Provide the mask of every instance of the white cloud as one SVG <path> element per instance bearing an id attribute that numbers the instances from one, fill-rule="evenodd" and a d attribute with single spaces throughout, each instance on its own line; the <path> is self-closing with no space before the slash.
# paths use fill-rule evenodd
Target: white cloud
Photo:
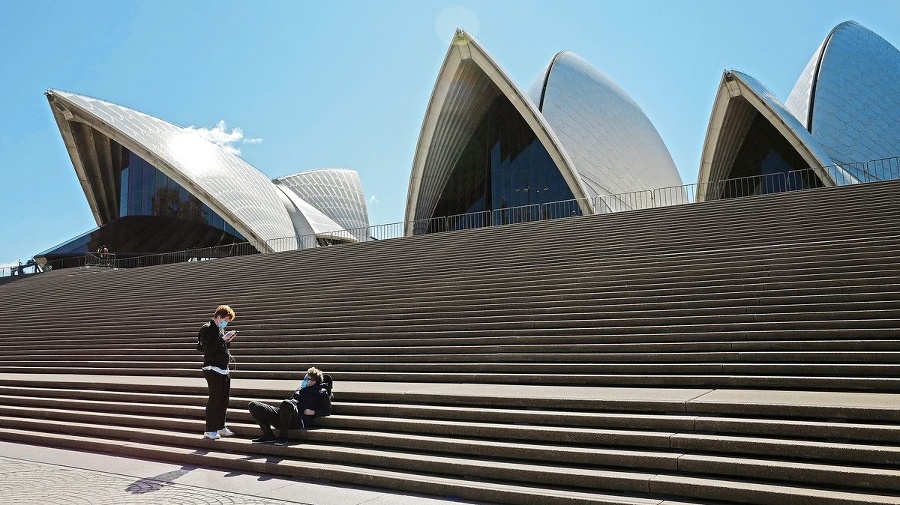
<path id="1" fill-rule="evenodd" d="M 221 120 L 212 128 L 197 128 L 193 126 L 188 127 L 187 130 L 199 134 L 200 136 L 213 143 L 236 155 L 240 155 L 240 149 L 237 144 L 259 144 L 264 139 L 258 138 L 245 138 L 242 128 L 236 127 L 229 132 L 225 121 Z"/>
<path id="2" fill-rule="evenodd" d="M 379 204 L 380 202 L 377 196 L 375 195 L 374 195 L 370 197 L 368 201 L 371 204 Z"/>

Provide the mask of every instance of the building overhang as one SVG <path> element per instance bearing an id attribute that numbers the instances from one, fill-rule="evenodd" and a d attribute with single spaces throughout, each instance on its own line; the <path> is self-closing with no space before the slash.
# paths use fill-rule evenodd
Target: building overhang
<path id="1" fill-rule="evenodd" d="M 797 119 L 764 87 L 749 75 L 733 70 L 724 72 L 713 107 L 702 152 L 700 169 L 698 175 L 698 202 L 706 199 L 705 189 L 710 182 L 720 181 L 727 177 L 729 168 L 742 144 L 751 121 L 757 114 L 762 115 L 791 146 L 826 186 L 835 186 L 834 180 L 826 168 L 833 163 L 827 154 Z"/>
<path id="2" fill-rule="evenodd" d="M 302 237 L 308 229 L 318 238 L 329 239 L 338 239 L 345 242 L 357 242 L 356 237 L 343 227 L 304 199 L 290 188 L 276 181 L 275 186 L 290 204 L 289 212 L 295 224 L 295 229 L 298 237 Z"/>
<path id="3" fill-rule="evenodd" d="M 279 190 L 299 197 L 302 204 L 287 202 L 289 213 L 296 226 L 296 218 L 307 221 L 307 217 L 298 216 L 296 212 L 307 207 L 317 213 L 323 214 L 328 227 L 337 226 L 343 236 L 348 234 L 358 241 L 366 241 L 369 233 L 369 223 L 366 202 L 361 182 L 357 170 L 330 168 L 307 171 L 279 177 L 272 181 Z M 332 238 L 324 236 L 320 238 Z"/>
<path id="4" fill-rule="evenodd" d="M 241 189 L 241 181 L 233 181 L 232 173 L 208 174 L 215 167 L 220 148 L 191 132 L 154 118 L 152 120 L 166 126 L 165 136 L 153 131 L 161 145 L 152 148 L 136 138 L 136 134 L 147 134 L 147 131 L 126 132 L 122 126 L 116 126 L 60 92 L 49 90 L 46 94 L 76 172 L 98 226 L 106 223 L 118 216 L 109 209 L 109 191 L 119 191 L 109 183 L 111 172 L 97 161 L 105 155 L 96 148 L 101 142 L 79 142 L 73 131 L 83 125 L 139 156 L 184 188 L 225 220 L 262 252 L 274 252 L 280 249 L 277 240 L 294 234 L 286 211 L 281 204 L 274 187 L 269 188 L 268 195 L 256 195 Z M 194 158 L 187 164 L 202 165 L 197 171 L 208 176 L 209 180 L 201 182 L 188 176 L 182 167 L 178 167 L 169 159 L 180 151 Z M 261 205 L 266 213 L 266 231 L 252 224 L 245 210 L 253 209 Z M 227 194 L 216 194 L 210 189 L 220 180 L 234 183 L 235 190 Z M 264 175 L 251 173 L 254 169 L 240 159 L 234 164 L 242 164 L 241 171 L 272 186 Z M 241 201 L 242 205 L 235 205 L 234 201 Z"/>
<path id="5" fill-rule="evenodd" d="M 432 210 L 455 163 L 486 108 L 496 96 L 502 95 L 507 98 L 536 135 L 560 171 L 585 214 L 593 214 L 584 186 L 573 164 L 561 143 L 535 106 L 513 82 L 508 75 L 480 45 L 466 32 L 458 29 L 446 55 L 428 105 L 416 149 L 409 184 L 405 216 L 406 234 L 412 234 L 414 222 Z M 426 174 L 434 181 L 428 185 L 423 184 Z"/>

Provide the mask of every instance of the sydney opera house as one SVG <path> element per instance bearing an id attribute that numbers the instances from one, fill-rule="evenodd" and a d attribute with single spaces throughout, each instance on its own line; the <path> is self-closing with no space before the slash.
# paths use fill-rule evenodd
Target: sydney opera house
<path id="1" fill-rule="evenodd" d="M 260 252 L 270 252 L 327 243 L 367 240 L 368 219 L 365 198 L 358 174 L 352 170 L 330 169 L 294 174 L 272 180 L 230 151 L 205 139 L 194 130 L 180 127 L 148 115 L 97 99 L 57 90 L 49 90 L 46 95 L 70 157 L 97 224 L 97 228 L 36 256 L 39 262 L 82 255 L 104 245 L 121 257 L 212 247 L 248 242 Z"/>
<path id="2" fill-rule="evenodd" d="M 649 192 L 650 206 L 813 187 L 848 184 L 900 177 L 896 161 L 900 146 L 900 51 L 876 34 L 852 21 L 836 26 L 809 61 L 786 102 L 782 102 L 751 76 L 732 69 L 724 73 L 710 117 L 695 194 L 690 197 L 662 139 L 640 107 L 606 75 L 569 51 L 559 52 L 526 92 L 518 89 L 488 53 L 465 32 L 459 30 L 449 49 L 429 103 L 412 168 L 405 221 L 410 234 L 440 229 L 623 210 L 649 205 L 634 196 Z"/>
<path id="3" fill-rule="evenodd" d="M 801 73 L 787 100 L 783 103 L 761 83 L 747 74 L 734 70 L 724 72 L 713 107 L 702 155 L 698 183 L 705 183 L 745 177 L 772 176 L 791 173 L 803 176 L 778 178 L 784 183 L 763 185 L 761 192 L 849 184 L 899 178 L 900 174 L 896 161 L 900 146 L 900 51 L 878 35 L 857 23 L 849 21 L 836 26 L 827 36 Z"/>
<path id="4" fill-rule="evenodd" d="M 510 221 L 602 212 L 596 197 L 626 193 L 650 188 L 679 186 L 683 183 L 662 138 L 638 105 L 611 79 L 568 50 L 557 54 L 527 91 L 520 90 L 484 48 L 465 32 L 458 30 L 445 58 L 427 110 L 412 167 L 405 219 L 408 233 L 433 231 L 440 218 L 467 214 L 476 216 L 486 212 L 484 219 Z M 480 226 L 480 222 L 453 221 L 448 227 Z M 570 202 L 566 205 L 544 206 L 552 202 Z"/>
<path id="5" fill-rule="evenodd" d="M 570 51 L 558 52 L 527 90 L 521 90 L 479 42 L 459 29 L 447 51 L 428 104 L 412 163 L 404 221 L 405 235 L 575 215 L 587 215 L 633 208 L 623 196 L 666 188 L 676 204 L 687 190 L 661 136 L 636 102 L 609 77 Z M 270 179 L 239 157 L 185 129 L 128 108 L 53 89 L 47 97 L 98 228 L 36 257 L 44 260 L 81 254 L 104 243 L 121 254 L 143 254 L 248 242 L 261 252 L 371 239 L 365 200 L 357 172 L 346 170 L 321 170 Z M 900 52 L 886 40 L 852 20 L 833 28 L 807 64 L 786 101 L 781 101 L 756 79 L 735 69 L 725 71 L 717 90 L 702 151 L 695 201 L 733 196 L 724 181 L 751 180 L 750 194 L 900 178 L 896 161 L 900 146 Z"/>

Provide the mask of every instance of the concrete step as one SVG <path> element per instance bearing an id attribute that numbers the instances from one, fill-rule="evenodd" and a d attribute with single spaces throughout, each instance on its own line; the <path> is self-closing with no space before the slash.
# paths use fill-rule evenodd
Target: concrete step
<path id="1" fill-rule="evenodd" d="M 799 330 L 691 333 L 680 332 L 645 334 L 637 333 L 618 335 L 565 333 L 558 335 L 523 335 L 518 332 L 505 335 L 485 335 L 483 331 L 480 336 L 454 335 L 404 335 L 385 338 L 354 334 L 354 338 L 316 340 L 313 336 L 301 339 L 289 336 L 269 336 L 257 339 L 249 338 L 235 343 L 234 353 L 238 355 L 275 354 L 291 357 L 302 351 L 312 354 L 319 352 L 338 354 L 404 353 L 408 354 L 438 352 L 532 352 L 545 346 L 563 352 L 603 352 L 633 348 L 645 351 L 650 347 L 661 346 L 706 349 L 708 345 L 724 346 L 738 350 L 753 349 L 788 348 L 794 350 L 811 350 L 823 348 L 842 350 L 871 346 L 872 350 L 889 349 L 894 346 L 896 333 L 891 329 L 877 329 L 855 330 L 835 329 L 831 330 Z M 150 347 L 144 341 L 133 338 L 119 339 L 71 339 L 51 345 L 35 344 L 34 352 L 43 352 L 56 350 L 76 354 L 81 345 L 89 345 L 89 349 L 106 353 L 110 356 L 134 353 L 137 357 L 158 348 L 160 353 L 178 352 L 183 356 L 192 356 L 199 362 L 201 356 L 196 350 L 196 334 L 190 333 L 181 336 L 153 340 L 154 346 Z M 16 349 L 28 355 L 34 354 L 26 348 Z"/>
<path id="2" fill-rule="evenodd" d="M 197 457 L 231 468 L 256 465 L 273 472 L 295 472 L 305 467 L 331 468 L 348 482 L 505 503 L 600 503 L 611 500 L 663 503 L 899 503 L 898 470 L 900 311 L 900 219 L 900 182 L 749 198 L 298 251 L 129 270 L 53 272 L 0 286 L 0 341 L 7 352 L 0 359 L 0 436 L 156 454 L 182 461 Z M 232 304 L 238 311 L 230 420 L 241 437 L 257 432 L 245 408 L 251 398 L 278 403 L 308 365 L 319 365 L 338 380 L 335 413 L 293 447 L 254 446 L 245 440 L 200 440 L 206 388 L 198 372 L 201 356 L 193 350 L 197 328 L 219 302 Z"/>
<path id="3" fill-rule="evenodd" d="M 379 358 L 386 361 L 403 362 L 422 358 L 439 361 L 486 362 L 505 361 L 513 362 L 531 359 L 536 354 L 546 354 L 556 359 L 577 361 L 587 353 L 604 362 L 629 360 L 641 355 L 650 361 L 667 358 L 701 359 L 705 356 L 721 355 L 723 359 L 734 355 L 750 361 L 766 360 L 768 356 L 778 357 L 787 362 L 804 360 L 804 356 L 815 356 L 817 360 L 828 361 L 848 352 L 851 359 L 858 354 L 869 355 L 869 362 L 891 361 L 895 359 L 894 353 L 900 351 L 900 340 L 723 341 L 645 342 L 592 343 L 586 341 L 574 343 L 559 337 L 560 342 L 548 342 L 544 339 L 538 339 L 533 343 L 511 343 L 504 345 L 463 344 L 454 346 L 437 339 L 414 346 L 391 346 L 389 341 L 376 345 L 343 346 L 307 345 L 303 354 L 310 361 L 332 361 Z M 170 343 L 151 350 L 145 346 L 113 344 L 105 346 L 72 344 L 56 346 L 32 344 L 34 347 L 18 346 L 8 350 L 0 359 L 27 359 L 38 353 L 45 360 L 57 360 L 77 356 L 83 359 L 127 359 L 139 360 L 155 357 L 162 360 L 198 360 L 199 353 L 187 342 L 181 341 L 175 345 Z M 250 361 L 283 362 L 296 362 L 296 347 L 260 342 L 241 341 L 240 354 Z"/>
<path id="4" fill-rule="evenodd" d="M 197 435 L 187 435 L 159 429 L 130 430 L 107 427 L 103 432 L 106 437 L 117 436 L 132 442 L 159 444 L 165 440 L 167 446 L 185 446 L 197 448 L 222 447 L 230 452 L 245 454 L 249 451 L 265 456 L 287 456 L 293 453 L 308 462 L 321 460 L 326 464 L 337 462 L 345 465 L 376 464 L 376 468 L 393 471 L 415 468 L 419 471 L 459 479 L 472 477 L 464 472 L 476 471 L 479 478 L 489 481 L 502 482 L 515 481 L 546 486 L 560 486 L 567 490 L 580 490 L 610 489 L 639 496 L 653 493 L 653 483 L 659 475 L 665 483 L 679 481 L 685 477 L 668 471 L 660 474 L 572 467 L 568 468 L 535 464 L 505 462 L 468 457 L 466 468 L 460 468 L 454 459 L 436 455 L 420 455 L 355 447 L 299 444 L 295 447 L 277 447 L 250 444 L 248 440 L 226 439 L 214 442 L 204 440 Z M 879 503 L 890 496 L 873 493 L 856 493 L 829 485 L 818 490 L 806 488 L 807 493 L 813 492 L 822 503 L 846 503 L 850 496 L 862 503 Z M 74 422 L 54 422 L 46 422 L 53 431 L 84 437 L 98 437 L 91 425 Z M 790 487 L 768 484 L 755 489 L 755 503 L 772 503 L 790 493 Z M 27 429 L 27 422 L 12 418 L 0 416 L 1 434 L 13 430 Z M 703 483 L 703 487 L 724 491 L 724 481 L 694 476 L 693 480 Z M 875 471 L 868 482 L 891 481 L 890 472 Z M 732 482 L 732 494 L 746 487 L 747 481 Z M 795 468 L 794 474 L 810 474 L 814 467 Z M 843 476 L 848 480 L 850 471 L 844 471 Z M 703 496 L 710 495 L 708 489 Z"/>
<path id="5" fill-rule="evenodd" d="M 583 279 L 579 281 L 571 280 L 564 285 L 556 283 L 552 291 L 548 291 L 546 287 L 532 281 L 523 286 L 517 286 L 516 294 L 498 294 L 496 289 L 480 283 L 466 288 L 464 295 L 453 293 L 453 288 L 441 287 L 431 290 L 436 298 L 427 303 L 458 301 L 470 298 L 492 303 L 517 303 L 527 307 L 529 302 L 551 302 L 555 300 L 565 300 L 570 296 L 595 292 L 602 295 L 600 303 L 612 292 L 620 299 L 637 294 L 655 297 L 680 296 L 684 298 L 684 286 L 691 286 L 695 301 L 704 293 L 741 293 L 738 297 L 765 296 L 784 290 L 788 293 L 802 295 L 829 294 L 824 288 L 851 287 L 858 289 L 862 287 L 875 288 L 879 291 L 884 291 L 886 286 L 896 285 L 897 274 L 874 270 L 870 273 L 860 272 L 851 277 L 836 278 L 827 273 L 806 276 L 792 275 L 791 282 L 778 282 L 778 278 L 766 279 L 755 278 L 746 282 L 736 283 L 733 278 L 723 278 L 708 282 L 654 283 L 642 286 L 634 282 L 623 285 L 619 283 L 610 284 L 601 279 Z M 350 303 L 344 298 L 362 299 L 366 293 L 359 291 L 323 294 L 307 302 L 311 310 Z M 389 299 L 401 304 L 422 295 L 421 288 L 414 290 L 392 290 Z M 154 304 L 160 304 L 159 293 L 148 292 L 143 296 L 136 292 L 131 294 L 136 300 L 143 301 L 153 300 Z M 246 294 L 236 296 L 245 297 L 252 307 L 254 298 Z M 532 301 L 531 295 L 541 298 Z M 131 307 L 118 307 L 126 311 Z M 270 307 L 265 311 L 273 314 Z M 80 318 L 85 316 L 82 309 Z M 195 312 L 191 319 L 198 317 Z M 802 291 L 797 288 L 809 288 Z M 529 296 L 523 297 L 526 292 Z"/>
<path id="6" fill-rule="evenodd" d="M 874 354 L 868 349 L 864 351 L 842 350 L 820 351 L 809 350 L 797 351 L 687 351 L 683 349 L 669 352 L 653 352 L 625 348 L 615 352 L 599 352 L 590 348 L 575 352 L 556 351 L 553 347 L 542 345 L 533 347 L 531 352 L 508 352 L 503 354 L 484 352 L 436 352 L 418 348 L 418 352 L 399 354 L 406 351 L 393 349 L 385 353 L 371 353 L 335 354 L 303 353 L 302 362 L 354 365 L 361 361 L 358 370 L 413 364 L 439 368 L 449 365 L 492 366 L 497 370 L 525 363 L 554 363 L 571 365 L 570 372 L 599 364 L 635 364 L 639 366 L 654 363 L 685 364 L 722 364 L 726 363 L 791 365 L 812 363 L 837 365 L 857 363 L 865 365 L 892 365 L 900 361 L 900 350 L 884 350 Z M 167 353 L 130 353 L 125 351 L 104 353 L 92 353 L 83 350 L 70 353 L 41 353 L 39 361 L 32 356 L 18 356 L 13 352 L 0 357 L 0 363 L 12 366 L 24 366 L 36 362 L 73 360 L 86 363 L 100 361 L 111 364 L 133 363 L 137 366 L 156 366 L 160 363 L 170 363 L 177 367 L 190 366 L 198 361 L 198 352 L 190 350 Z M 302 361 L 299 357 L 281 354 L 262 354 L 266 349 L 241 358 L 242 365 L 263 366 L 290 365 L 295 367 Z"/>
<path id="7" fill-rule="evenodd" d="M 249 458 L 243 453 L 235 452 L 229 441 L 216 445 L 194 446 L 185 447 L 134 441 L 125 442 L 99 437 L 53 434 L 38 434 L 29 429 L 12 429 L 0 428 L 0 439 L 75 449 L 106 452 L 143 458 L 209 467 L 217 467 L 242 471 L 328 481 L 368 487 L 372 486 L 436 496 L 456 496 L 462 499 L 516 505 L 533 503 L 534 498 L 539 492 L 544 503 L 560 505 L 662 505 L 663 499 L 609 494 L 598 492 L 582 492 L 544 487 L 525 486 L 479 481 L 472 478 L 456 479 L 421 473 L 392 471 L 321 461 L 312 465 L 293 448 L 271 449 L 281 456 Z M 701 502 L 678 502 L 699 505 Z"/>
<path id="8" fill-rule="evenodd" d="M 550 386 L 529 382 L 525 385 L 495 385 L 481 384 L 464 395 L 458 395 L 459 384 L 449 383 L 412 383 L 339 381 L 335 391 L 340 393 L 336 400 L 397 404 L 423 404 L 440 405 L 450 408 L 517 408 L 560 411 L 608 412 L 686 414 L 699 415 L 710 414 L 723 417 L 746 416 L 760 418 L 843 420 L 849 422 L 884 424 L 900 424 L 900 394 L 890 394 L 788 390 L 715 389 L 693 388 L 605 388 L 566 386 Z M 52 373 L 18 374 L 0 374 L 0 386 L 71 391 L 75 396 L 79 391 L 94 395 L 137 393 L 141 394 L 207 397 L 206 383 L 195 370 L 194 376 L 187 378 L 156 376 L 139 377 L 121 376 L 66 375 L 63 383 Z M 287 380 L 232 379 L 232 394 L 236 397 L 281 399 L 285 393 L 294 389 L 300 378 L 299 374 Z"/>
<path id="9" fill-rule="evenodd" d="M 434 405 L 419 405 L 354 401 L 354 392 L 342 392 L 340 396 L 350 398 L 335 403 L 333 416 L 319 421 L 323 427 L 348 427 L 361 429 L 377 418 L 372 426 L 381 430 L 441 433 L 434 430 L 444 422 L 473 423 L 511 431 L 511 436 L 503 436 L 503 431 L 492 432 L 492 437 L 503 439 L 515 438 L 521 430 L 529 430 L 547 426 L 567 427 L 557 432 L 569 441 L 568 428 L 608 428 L 687 432 L 691 431 L 837 442 L 859 441 L 864 442 L 897 443 L 900 427 L 886 424 L 816 421 L 800 419 L 772 419 L 748 417 L 723 417 L 722 412 L 715 415 L 638 414 L 625 410 L 621 412 L 583 412 L 559 410 L 533 410 L 472 407 L 463 408 Z M 101 412 L 143 414 L 202 419 L 206 397 L 200 393 L 196 395 L 75 389 L 40 388 L 40 397 L 26 396 L 35 392 L 31 387 L 0 386 L 0 405 L 40 408 L 58 408 L 65 404 L 65 409 Z M 248 402 L 262 398 L 232 397 L 229 417 L 253 424 L 245 408 Z M 269 391 L 265 398 L 274 404 L 281 400 L 278 392 Z M 505 428 L 498 423 L 513 425 Z M 548 440 L 545 433 L 540 439 Z"/>
<path id="10" fill-rule="evenodd" d="M 374 360 L 363 363 L 352 361 L 333 362 L 317 361 L 323 368 L 335 373 L 347 372 L 396 374 L 401 373 L 446 373 L 458 376 L 466 374 L 529 374 L 537 367 L 565 366 L 563 376 L 628 374 L 643 375 L 657 374 L 676 375 L 787 375 L 827 377 L 889 377 L 900 375 L 900 364 L 886 363 L 868 364 L 865 355 L 858 355 L 855 362 L 848 353 L 842 353 L 838 362 L 766 362 L 748 363 L 738 359 L 728 361 L 711 359 L 701 360 L 624 360 L 617 362 L 595 361 L 588 359 L 577 362 L 558 360 L 542 355 L 527 362 L 434 362 L 421 359 L 415 362 L 397 362 Z M 188 361 L 84 360 L 69 357 L 66 366 L 75 368 L 194 369 L 200 369 L 197 360 Z M 239 372 L 269 371 L 296 374 L 309 360 L 306 356 L 287 362 L 274 362 L 263 360 L 240 360 Z M 43 359 L 0 362 L 3 367 L 41 367 L 47 365 Z"/>
<path id="11" fill-rule="evenodd" d="M 789 451 L 775 451 L 769 456 L 777 458 L 764 460 L 741 457 L 721 457 L 665 451 L 669 446 L 664 437 L 678 437 L 679 433 L 620 431 L 526 426 L 499 426 L 494 423 L 457 423 L 429 420 L 410 423 L 402 420 L 339 415 L 320 420 L 323 428 L 299 434 L 304 441 L 332 443 L 337 441 L 365 446 L 405 447 L 409 449 L 448 453 L 463 452 L 475 454 L 488 454 L 511 459 L 524 459 L 552 463 L 558 459 L 561 463 L 671 471 L 681 470 L 679 463 L 684 457 L 705 467 L 704 474 L 724 474 L 779 480 L 778 473 L 784 471 L 791 481 L 854 487 L 865 481 L 861 488 L 897 490 L 900 485 L 900 471 L 803 463 L 793 459 L 780 461 Z M 639 447 L 659 447 L 657 451 L 618 449 L 601 449 L 602 446 L 633 446 L 637 437 Z M 797 443 L 785 440 L 769 440 L 772 445 Z M 576 446 L 570 450 L 550 445 L 563 443 Z M 897 451 L 897 446 L 884 446 L 873 450 Z M 500 447 L 495 442 L 499 439 L 515 440 Z M 817 448 L 834 448 L 833 444 L 819 444 Z M 245 436 L 254 436 L 257 430 L 254 426 Z M 541 445 L 529 444 L 529 440 L 541 440 Z M 359 428 L 353 432 L 346 430 L 347 426 Z M 241 420 L 252 423 L 248 415 Z M 798 443 L 810 445 L 805 440 Z"/>
<path id="12" fill-rule="evenodd" d="M 793 375 L 702 375 L 650 374 L 625 373 L 621 374 L 592 375 L 588 374 L 556 376 L 546 382 L 553 385 L 573 385 L 581 387 L 656 387 L 712 388 L 783 389 L 804 389 L 812 391 L 849 391 L 894 394 L 900 392 L 900 380 L 893 376 L 880 377 L 836 376 L 825 377 Z M 381 381 L 423 383 L 459 383 L 470 380 L 492 385 L 516 385 L 528 380 L 534 373 L 510 374 L 493 373 L 475 374 L 461 374 L 402 372 L 367 372 L 343 371 L 332 373 L 337 380 L 360 381 Z M 0 373 L 9 374 L 50 373 L 64 375 L 68 373 L 141 377 L 166 376 L 174 378 L 187 377 L 196 377 L 198 368 L 183 369 L 163 368 L 112 368 L 28 367 L 0 366 Z M 235 377 L 244 379 L 283 380 L 295 378 L 297 374 L 296 369 L 292 371 L 252 370 L 234 372 Z M 309 363 L 299 369 L 314 365 Z"/>

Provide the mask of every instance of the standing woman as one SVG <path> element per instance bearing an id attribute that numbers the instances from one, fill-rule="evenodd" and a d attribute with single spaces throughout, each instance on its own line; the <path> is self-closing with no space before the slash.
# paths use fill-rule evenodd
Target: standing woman
<path id="1" fill-rule="evenodd" d="M 209 396 L 206 408 L 206 424 L 204 437 L 214 440 L 235 434 L 224 425 L 230 396 L 230 379 L 228 367 L 231 356 L 229 350 L 230 343 L 237 333 L 233 330 L 226 332 L 225 328 L 235 317 L 235 312 L 227 305 L 221 305 L 216 308 L 213 318 L 202 326 L 198 335 L 198 349 L 204 353 L 204 358 L 202 370 L 208 385 Z"/>

